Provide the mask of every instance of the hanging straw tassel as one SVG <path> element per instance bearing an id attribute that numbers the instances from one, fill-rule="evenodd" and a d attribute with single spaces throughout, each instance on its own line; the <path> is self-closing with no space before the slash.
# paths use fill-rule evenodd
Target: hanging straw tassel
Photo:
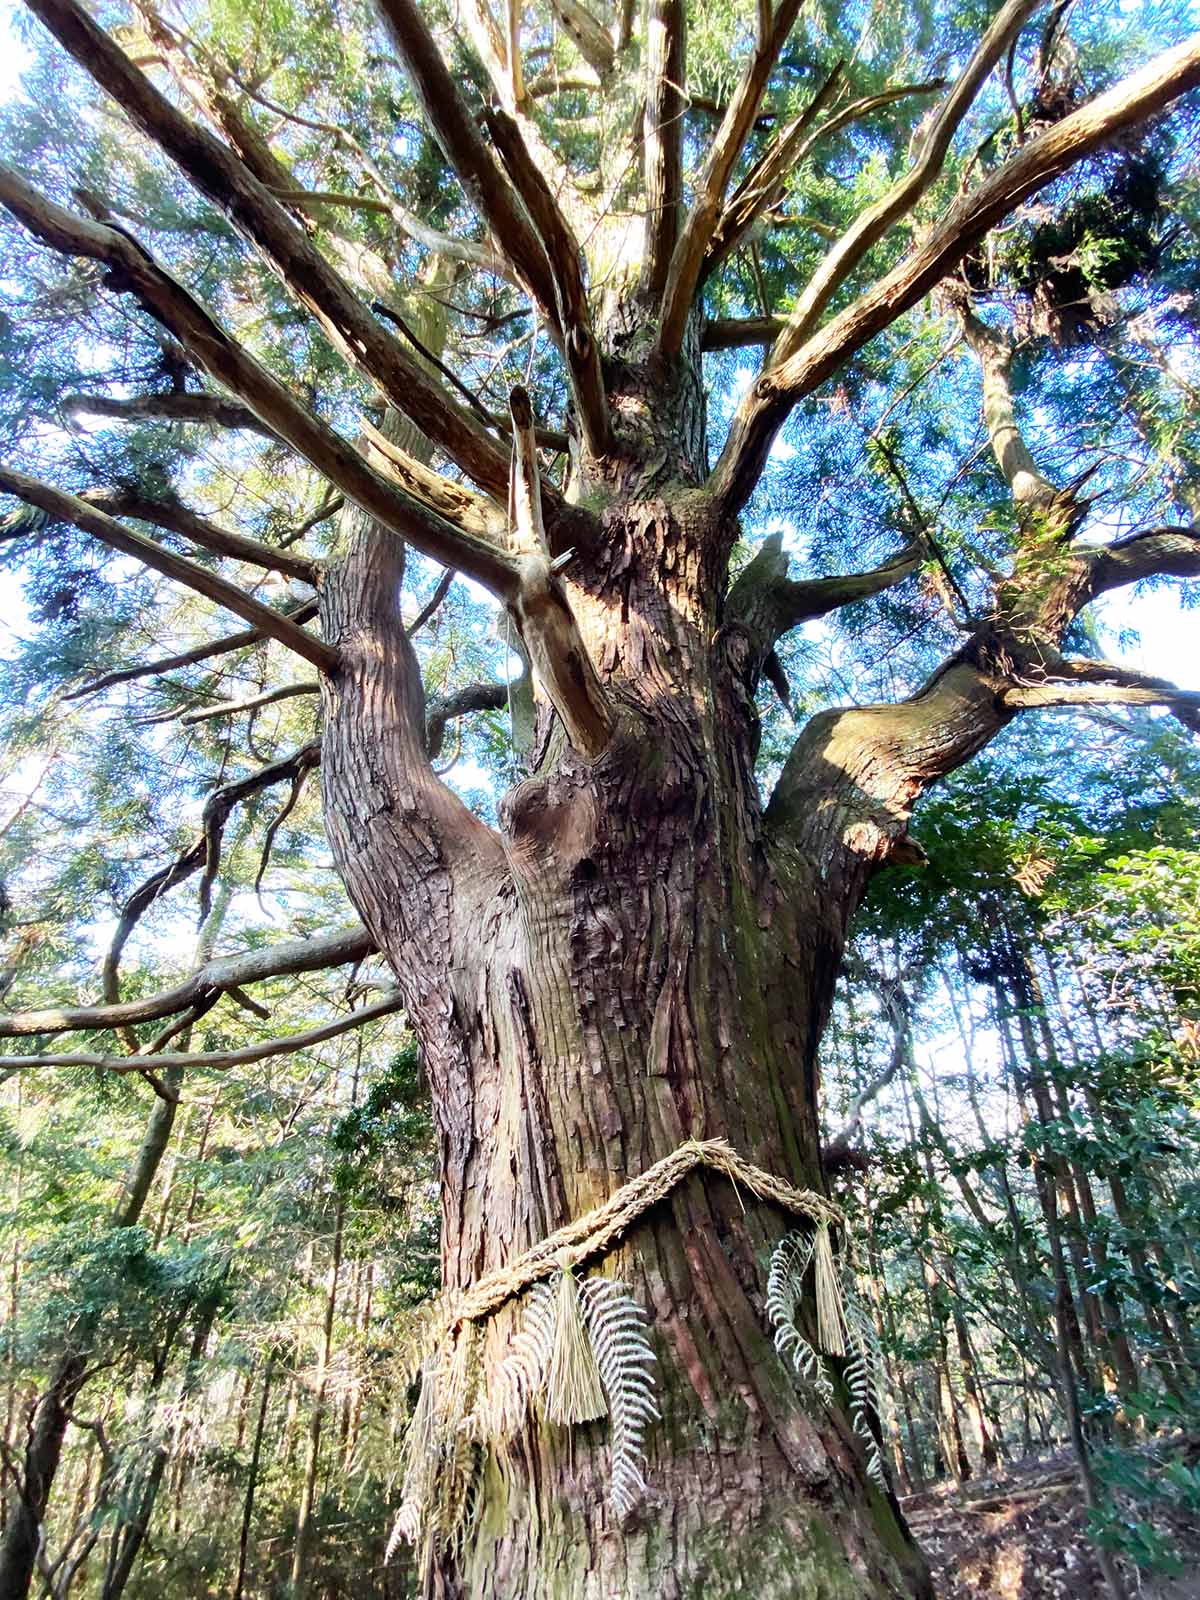
<path id="1" fill-rule="evenodd" d="M 840 1281 L 832 1250 L 830 1229 L 827 1223 L 821 1222 L 816 1231 L 814 1257 L 818 1342 L 822 1350 L 831 1355 L 842 1356 L 846 1354 L 845 1316 Z"/>
<path id="2" fill-rule="evenodd" d="M 550 1422 L 567 1425 L 593 1420 L 607 1415 L 608 1410 L 590 1337 L 583 1321 L 578 1291 L 570 1266 L 564 1263 L 557 1288 L 552 1349 L 545 1379 L 544 1414 Z"/>

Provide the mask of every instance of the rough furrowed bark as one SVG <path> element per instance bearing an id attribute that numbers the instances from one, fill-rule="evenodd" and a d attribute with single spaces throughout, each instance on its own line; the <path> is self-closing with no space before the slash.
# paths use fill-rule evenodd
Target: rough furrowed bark
<path id="1" fill-rule="evenodd" d="M 499 834 L 483 829 L 432 776 L 421 743 L 420 687 L 397 612 L 389 546 L 359 532 L 323 585 L 324 625 L 345 666 L 327 687 L 323 782 L 333 844 L 351 895 L 403 987 L 433 1090 L 442 1169 L 444 1279 L 462 1287 L 587 1210 L 689 1137 L 724 1136 L 751 1160 L 798 1184 L 820 1184 L 814 1059 L 840 956 L 844 916 L 791 853 L 773 849 L 752 784 L 753 730 L 739 656 L 716 625 L 717 555 L 731 540 L 702 491 L 657 480 L 644 500 L 614 465 L 602 540 L 567 569 L 572 612 L 618 718 L 611 742 L 590 762 L 546 736 L 550 713 L 542 707 L 543 764 L 505 800 Z M 608 1425 L 562 1430 L 534 1424 L 485 1465 L 480 1523 L 462 1559 L 439 1562 L 446 1593 L 486 1597 L 743 1595 L 925 1596 L 924 1571 L 885 1501 L 869 1487 L 845 1418 L 801 1392 L 775 1352 L 763 1307 L 767 1258 L 788 1223 L 768 1206 L 749 1205 L 728 1184 L 696 1175 L 646 1218 L 603 1269 L 628 1282 L 653 1323 L 663 1421 L 648 1434 L 647 1500 L 622 1522 L 607 1505 Z M 486 1334 L 488 1364 L 500 1358 L 514 1318 L 501 1312 Z"/>

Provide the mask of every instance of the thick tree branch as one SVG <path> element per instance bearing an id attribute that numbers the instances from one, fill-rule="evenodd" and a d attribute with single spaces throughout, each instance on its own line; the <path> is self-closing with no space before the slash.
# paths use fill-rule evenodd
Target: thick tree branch
<path id="1" fill-rule="evenodd" d="M 288 941 L 211 960 L 174 987 L 130 1001 L 107 1005 L 60 1007 L 0 1015 L 0 1037 L 7 1037 L 122 1028 L 171 1016 L 236 989 L 276 977 L 323 970 L 361 961 L 375 949 L 364 928 L 354 927 L 309 940 Z"/>
<path id="2" fill-rule="evenodd" d="M 1100 548 L 1075 547 L 1078 554 L 1087 556 L 1086 599 L 1090 600 L 1112 589 L 1155 576 L 1200 577 L 1200 529 L 1182 526 L 1167 526 L 1144 531 Z"/>
<path id="3" fill-rule="evenodd" d="M 838 91 L 842 82 L 843 64 L 839 62 L 818 92 L 800 114 L 778 133 L 739 183 L 718 218 L 713 219 L 698 274 L 700 281 L 712 272 L 741 242 L 758 217 L 782 198 L 788 176 L 805 157 L 817 137 L 804 138 L 811 125 Z"/>
<path id="4" fill-rule="evenodd" d="M 701 279 L 705 255 L 721 214 L 730 177 L 752 129 L 773 68 L 800 9 L 801 0 L 776 0 L 775 8 L 765 3 L 759 6 L 756 41 L 724 117 L 712 141 L 702 169 L 696 180 L 694 200 L 673 250 L 664 289 L 657 348 L 668 360 L 679 355 L 687 322 Z M 831 90 L 832 79 L 816 100 Z"/>
<path id="5" fill-rule="evenodd" d="M 954 135 L 986 79 L 1014 37 L 1037 8 L 1041 0 L 1006 0 L 980 41 L 969 63 L 936 113 L 922 141 L 919 157 L 907 174 L 874 205 L 862 211 L 826 257 L 798 299 L 775 352 L 781 362 L 796 352 L 814 331 L 827 304 L 873 246 L 880 241 L 896 221 L 908 214 L 939 176 Z"/>
<path id="6" fill-rule="evenodd" d="M 149 1062 L 159 1070 L 172 1068 L 222 1070 L 309 1048 L 403 1009 L 403 998 L 394 989 L 379 1000 L 334 1021 L 306 1031 L 227 1051 L 201 1052 L 159 1052 L 149 1055 L 112 1056 L 88 1053 L 66 1054 L 49 1053 L 32 1057 L 0 1056 L 0 1066 L 6 1071 L 29 1070 L 50 1066 L 83 1067 L 117 1073 L 144 1073 Z"/>
<path id="7" fill-rule="evenodd" d="M 593 457 L 606 454 L 610 446 L 611 422 L 599 352 L 593 333 L 580 247 L 552 192 L 525 145 L 516 121 L 501 111 L 485 112 L 486 126 L 540 236 L 552 267 L 556 313 L 564 356 L 585 448 Z"/>
<path id="8" fill-rule="evenodd" d="M 69 522 L 117 550 L 184 585 L 251 623 L 263 635 L 274 639 L 327 674 L 337 667 L 336 650 L 304 630 L 294 622 L 208 570 L 165 549 L 154 541 L 132 531 L 81 498 L 33 479 L 9 466 L 0 463 L 0 489 L 42 509 L 58 520 Z"/>
<path id="9" fill-rule="evenodd" d="M 647 81 L 643 126 L 643 163 L 646 216 L 641 287 L 650 297 L 662 297 L 679 233 L 682 193 L 686 63 L 686 10 L 684 0 L 650 0 L 645 48 Z"/>
<path id="10" fill-rule="evenodd" d="M 154 499 L 132 490 L 87 491 L 80 499 L 113 517 L 129 516 L 173 532 L 212 553 L 281 573 L 314 586 L 321 563 L 310 557 L 290 554 L 284 549 L 268 545 L 222 528 L 191 510 L 176 498 Z"/>
<path id="11" fill-rule="evenodd" d="M 255 431 L 277 443 L 277 437 L 248 407 L 222 396 L 201 393 L 174 392 L 121 398 L 94 394 L 73 394 L 62 397 L 59 403 L 63 411 L 71 416 L 83 414 L 127 421 L 162 420 L 197 422 L 230 429 Z"/>
<path id="12" fill-rule="evenodd" d="M 188 291 L 153 261 L 144 249 L 123 232 L 83 219 L 41 196 L 12 170 L 0 166 L 0 202 L 40 239 L 61 252 L 101 260 L 109 266 L 108 287 L 133 294 L 170 331 L 197 365 L 248 403 L 262 419 L 346 495 L 383 524 L 444 565 L 455 565 L 501 595 L 512 586 L 511 567 L 497 545 L 464 529 L 456 529 L 425 504 L 399 490 L 370 467 L 348 442 L 297 400 L 287 388 L 224 331 Z"/>
<path id="13" fill-rule="evenodd" d="M 380 391 L 483 488 L 502 495 L 506 473 L 504 452 L 406 353 L 319 252 L 316 246 L 244 160 L 173 106 L 75 0 L 26 0 L 31 9 L 140 130 L 164 150 L 196 186 L 266 256 L 291 292 L 312 312 L 337 349 L 378 384 Z M 261 411 L 237 384 L 227 384 L 267 422 Z"/>
<path id="14" fill-rule="evenodd" d="M 150 662 L 121 669 L 105 674 L 63 696 L 66 701 L 81 698 L 119 684 L 151 676 L 157 676 L 262 643 L 265 635 L 256 628 L 243 631 L 212 643 Z M 289 612 L 279 613 L 297 625 L 317 615 L 317 601 L 305 601 Z"/>
<path id="15" fill-rule="evenodd" d="M 983 381 L 983 415 L 993 453 L 1019 510 L 1047 511 L 1054 506 L 1059 497 L 1058 490 L 1039 470 L 1017 421 L 1010 383 L 1012 348 L 1009 338 L 981 321 L 964 303 L 958 307 L 960 321 L 966 341 L 979 363 Z"/>
<path id="16" fill-rule="evenodd" d="M 1200 735 L 1200 692 L 1185 690 L 1173 683 L 1114 663 L 1103 661 L 1059 659 L 1045 681 L 1016 684 L 1004 690 L 1002 696 L 1005 706 L 1022 710 L 1084 707 L 1111 704 L 1165 706 L 1194 734 Z"/>
<path id="17" fill-rule="evenodd" d="M 556 316 L 553 276 L 546 254 L 515 193 L 484 142 L 415 0 L 378 0 L 380 10 L 398 52 L 409 73 L 412 85 L 435 137 L 467 193 L 534 298 L 552 319 Z"/>
<path id="18" fill-rule="evenodd" d="M 783 316 L 761 316 L 752 318 L 726 319 L 710 319 L 705 322 L 701 337 L 702 350 L 709 351 L 773 344 L 787 322 Z"/>
<path id="19" fill-rule="evenodd" d="M 724 451 L 709 484 L 728 510 L 740 509 L 754 488 L 776 432 L 796 402 L 822 385 L 846 360 L 938 284 L 990 229 L 1026 198 L 1124 130 L 1144 121 L 1200 82 L 1200 40 L 1198 36 L 1160 56 L 1104 94 L 1040 133 L 973 190 L 954 203 L 918 249 L 786 359 L 776 361 L 749 390 L 737 413 Z"/>
<path id="20" fill-rule="evenodd" d="M 750 643 L 743 672 L 754 689 L 778 639 L 800 623 L 891 588 L 919 568 L 929 551 L 923 537 L 917 537 L 887 561 L 865 572 L 817 579 L 795 580 L 788 578 L 789 557 L 783 546 L 783 534 L 773 533 L 764 540 L 762 546 L 731 587 L 726 605 L 726 627 L 741 629 Z"/>
<path id="21" fill-rule="evenodd" d="M 614 725 L 606 696 L 588 654 L 552 563 L 542 516 L 540 478 L 531 404 L 526 390 L 514 387 L 510 398 L 513 427 L 512 501 L 515 545 L 518 552 L 520 583 L 509 609 L 527 649 L 531 665 L 558 714 L 573 747 L 588 758 L 597 757 L 607 745 Z"/>

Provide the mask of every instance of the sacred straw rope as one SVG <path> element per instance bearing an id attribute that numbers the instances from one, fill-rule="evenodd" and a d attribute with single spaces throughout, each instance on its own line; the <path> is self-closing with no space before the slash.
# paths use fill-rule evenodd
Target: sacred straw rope
<path id="1" fill-rule="evenodd" d="M 839 1207 L 815 1191 L 801 1190 L 743 1159 L 724 1138 L 704 1141 L 690 1139 L 615 1192 L 607 1201 L 555 1231 L 511 1262 L 485 1275 L 464 1291 L 448 1296 L 433 1318 L 433 1335 L 426 1347 L 439 1345 L 445 1336 L 464 1323 L 478 1321 L 559 1268 L 565 1251 L 572 1266 L 607 1251 L 637 1220 L 699 1166 L 707 1167 L 746 1187 L 756 1198 L 772 1201 L 785 1210 L 823 1224 L 840 1225 L 844 1217 Z"/>

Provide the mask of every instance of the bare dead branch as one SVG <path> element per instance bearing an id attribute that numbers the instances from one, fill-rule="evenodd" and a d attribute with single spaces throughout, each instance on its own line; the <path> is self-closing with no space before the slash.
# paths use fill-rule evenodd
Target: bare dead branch
<path id="1" fill-rule="evenodd" d="M 454 570 L 448 568 L 443 572 L 429 600 L 420 610 L 406 629 L 409 639 L 413 638 L 438 610 L 445 598 L 457 574 Z"/>
<path id="2" fill-rule="evenodd" d="M 292 940 L 210 960 L 175 987 L 129 1001 L 107 1005 L 60 1007 L 0 1015 L 0 1037 L 7 1037 L 122 1028 L 184 1012 L 201 1001 L 276 977 L 328 969 L 362 960 L 375 949 L 364 928 L 354 927 L 309 940 Z"/>
<path id="3" fill-rule="evenodd" d="M 724 117 L 712 141 L 695 186 L 695 197 L 672 252 L 664 288 L 657 349 L 667 359 L 677 356 L 682 345 L 686 324 L 701 280 L 703 261 L 721 213 L 730 177 L 752 129 L 773 68 L 800 9 L 801 0 L 779 0 L 775 8 L 761 7 L 756 41 Z"/>
<path id="4" fill-rule="evenodd" d="M 972 191 L 958 199 L 914 252 L 785 360 L 778 358 L 751 388 L 740 405 L 724 451 L 710 480 L 711 491 L 730 509 L 740 508 L 753 490 L 777 430 L 797 400 L 814 391 L 854 353 L 928 293 L 984 235 L 1022 201 L 1122 131 L 1149 118 L 1200 81 L 1200 35 L 1156 57 L 1147 66 L 1033 138 Z"/>
<path id="5" fill-rule="evenodd" d="M 645 47 L 647 82 L 643 126 L 643 157 L 644 185 L 647 208 L 641 286 L 648 295 L 662 297 L 679 233 L 682 196 L 684 116 L 686 108 L 686 11 L 684 0 L 650 0 Z"/>
<path id="6" fill-rule="evenodd" d="M 299 627 L 296 623 L 210 571 L 127 528 L 87 501 L 34 479 L 9 466 L 0 463 L 0 488 L 43 510 L 56 519 L 69 522 L 117 550 L 184 585 L 253 624 L 260 633 L 284 645 L 326 674 L 336 669 L 337 653 L 332 647 Z"/>
<path id="7" fill-rule="evenodd" d="M 320 684 L 314 681 L 286 684 L 240 700 L 222 702 L 183 714 L 178 720 L 185 726 L 196 725 L 219 717 L 230 716 L 257 709 L 294 697 L 320 694 Z"/>
<path id="8" fill-rule="evenodd" d="M 150 1060 L 156 1068 L 172 1068 L 222 1070 L 309 1048 L 403 1009 L 404 1001 L 394 989 L 377 1001 L 332 1022 L 295 1034 L 228 1051 L 204 1052 L 158 1052 L 152 1057 L 139 1055 L 115 1056 L 86 1053 L 67 1054 L 50 1053 L 32 1057 L 10 1056 L 0 1057 L 4 1071 L 24 1071 L 51 1066 L 88 1068 L 121 1074 L 144 1073 Z"/>
<path id="9" fill-rule="evenodd" d="M 577 0 L 552 0 L 552 9 L 583 59 L 603 82 L 612 71 L 616 56 L 616 49 L 609 35 L 588 9 Z"/>
<path id="10" fill-rule="evenodd" d="M 448 479 L 431 469 L 391 439 L 365 417 L 359 420 L 361 432 L 380 471 L 397 482 L 405 491 L 426 502 L 440 515 L 460 529 L 497 542 L 504 537 L 505 520 L 500 508 L 492 501 Z"/>
<path id="11" fill-rule="evenodd" d="M 613 723 L 606 697 L 551 562 L 542 514 L 541 487 L 531 402 L 525 389 L 516 387 L 510 397 L 514 441 L 512 492 L 514 543 L 518 551 L 520 583 L 509 609 L 528 651 L 532 667 L 559 716 L 573 747 L 590 759 L 600 754 L 610 739 Z"/>
<path id="12" fill-rule="evenodd" d="M 285 757 L 215 790 L 205 802 L 200 836 L 173 861 L 143 882 L 125 902 L 101 969 L 102 992 L 106 1001 L 112 1003 L 119 999 L 119 965 L 124 948 L 141 918 L 154 902 L 176 885 L 205 867 L 215 877 L 214 860 L 219 864 L 220 832 L 235 805 L 266 788 L 292 780 L 300 767 L 316 765 L 321 759 L 321 745 L 312 742 Z"/>

